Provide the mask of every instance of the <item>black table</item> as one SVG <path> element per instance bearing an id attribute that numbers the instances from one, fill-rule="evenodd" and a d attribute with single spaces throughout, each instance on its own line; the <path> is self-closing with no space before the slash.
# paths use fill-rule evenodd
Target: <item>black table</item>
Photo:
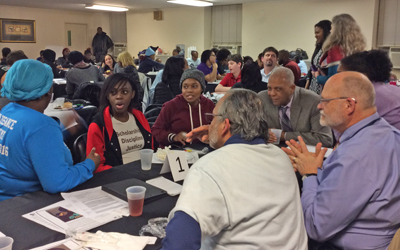
<path id="1" fill-rule="evenodd" d="M 60 194 L 51 194 L 41 191 L 27 194 L 0 202 L 0 231 L 14 239 L 13 250 L 24 250 L 44 245 L 64 239 L 65 235 L 47 228 L 34 222 L 22 217 L 22 215 L 63 200 Z M 94 229 L 89 232 L 95 232 L 99 230 L 106 232 L 117 232 L 138 235 L 141 227 L 147 224 L 149 219 L 159 217 L 167 217 L 169 213 L 175 205 L 178 197 L 164 196 L 144 205 L 143 214 L 138 217 L 125 217 Z M 125 165 L 120 166 L 95 174 L 93 178 L 71 190 L 76 191 L 95 187 L 131 178 L 136 178 L 144 181 L 154 178 L 158 176 L 162 166 L 159 164 L 153 164 L 151 170 L 147 171 L 141 170 L 140 161 L 136 161 Z M 159 238 L 155 245 L 147 245 L 145 250 L 161 249 L 161 241 Z M 172 180 L 172 175 L 169 173 L 162 176 Z"/>

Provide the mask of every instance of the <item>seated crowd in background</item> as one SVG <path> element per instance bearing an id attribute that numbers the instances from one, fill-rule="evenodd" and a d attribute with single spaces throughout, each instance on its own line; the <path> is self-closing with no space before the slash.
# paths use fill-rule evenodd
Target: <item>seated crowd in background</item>
<path id="1" fill-rule="evenodd" d="M 229 55 L 227 59 L 228 63 L 228 66 L 230 73 L 227 73 L 218 85 L 215 90 L 217 92 L 227 92 L 236 83 L 241 81 L 241 70 L 243 65 L 243 61 L 241 55 L 237 54 L 233 55 Z"/>
<path id="2" fill-rule="evenodd" d="M 99 68 L 101 73 L 104 74 L 110 75 L 111 74 L 114 72 L 114 67 L 115 69 L 116 62 L 113 56 L 109 54 L 107 54 L 104 58 L 104 59 L 101 64 L 101 67 Z"/>
<path id="3" fill-rule="evenodd" d="M 62 51 L 62 56 L 57 59 L 57 65 L 59 65 L 63 68 L 72 68 L 73 66 L 69 60 L 68 55 L 69 57 L 70 52 L 69 48 L 64 48 Z"/>
<path id="4" fill-rule="evenodd" d="M 194 164 L 185 179 L 185 183 L 175 208 L 170 213 L 163 249 L 199 249 L 201 245 L 213 248 L 246 249 L 250 248 L 309 249 L 386 249 L 400 225 L 399 209 L 400 205 L 400 131 L 400 88 L 388 84 L 393 65 L 385 52 L 377 50 L 365 51 L 365 40 L 355 20 L 347 14 L 334 16 L 332 22 L 324 19 L 314 26 L 317 43 L 311 62 L 306 89 L 295 85 L 306 79 L 299 49 L 292 53 L 269 46 L 258 55 L 256 63 L 250 56 L 233 55 L 226 49 L 203 50 L 200 60 L 195 49 L 187 60 L 178 46 L 165 65 L 155 61 L 155 49 L 149 47 L 140 53 L 140 63 L 136 64 L 129 52 L 119 53 L 116 62 L 110 53 L 100 61 L 93 61 L 90 49 L 83 53 L 65 48 L 56 63 L 56 53 L 48 49 L 41 51 L 40 61 L 28 59 L 22 51 L 3 49 L 0 67 L 1 88 L 0 109 L 0 201 L 39 190 L 55 193 L 68 190 L 91 178 L 94 172 L 99 172 L 140 159 L 139 149 L 155 149 L 170 146 L 179 148 L 193 144 L 208 144 L 216 150 L 207 154 Z M 63 141 L 60 124 L 43 113 L 52 98 L 52 78 L 63 77 L 64 70 L 69 67 L 65 77 L 67 97 L 72 97 L 79 87 L 88 82 L 102 83 L 98 111 L 87 130 L 86 160 L 73 166 L 71 153 Z M 226 94 L 216 104 L 204 94 L 208 84 L 221 79 L 215 90 Z M 143 103 L 155 106 L 158 112 L 152 121 L 147 117 Z M 144 85 L 150 71 L 159 71 L 150 89 Z M 330 156 L 323 160 L 327 150 L 321 147 L 335 147 Z M 315 146 L 315 152 L 309 152 L 306 145 Z"/>
<path id="5" fill-rule="evenodd" d="M 82 83 L 87 82 L 94 82 L 92 83 L 100 82 L 104 82 L 105 78 L 98 68 L 94 65 L 88 64 L 83 61 L 84 57 L 82 53 L 78 51 L 73 51 L 69 53 L 68 58 L 69 62 L 74 66 L 66 73 L 65 79 L 66 77 L 66 92 L 68 96 L 72 97 L 76 90 Z"/>
<path id="6" fill-rule="evenodd" d="M 173 99 L 176 95 L 182 94 L 182 90 L 180 87 L 180 83 L 181 77 L 184 71 L 188 68 L 188 64 L 184 58 L 177 56 L 171 57 L 166 61 L 165 67 L 162 74 L 162 81 L 155 87 L 154 98 L 152 103 L 157 104 L 163 104 Z"/>
<path id="7" fill-rule="evenodd" d="M 218 69 L 218 65 L 216 62 L 216 56 L 214 52 L 210 50 L 204 50 L 201 56 L 201 62 L 197 67 L 197 69 L 201 71 L 204 74 L 206 82 L 214 82 L 218 79 L 219 81 L 223 77 L 219 74 Z"/>
<path id="8" fill-rule="evenodd" d="M 140 62 L 138 71 L 142 73 L 147 73 L 151 71 L 158 71 L 164 68 L 164 65 L 161 63 L 155 61 L 155 53 L 153 49 L 149 47 L 146 51 L 144 60 Z"/>

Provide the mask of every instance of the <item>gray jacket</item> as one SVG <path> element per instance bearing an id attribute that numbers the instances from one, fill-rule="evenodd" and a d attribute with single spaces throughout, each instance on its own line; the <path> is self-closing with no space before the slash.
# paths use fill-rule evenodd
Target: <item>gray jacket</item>
<path id="1" fill-rule="evenodd" d="M 333 141 L 331 128 L 320 125 L 320 112 L 317 106 L 319 104 L 320 96 L 311 91 L 296 86 L 290 110 L 290 121 L 292 126 L 293 132 L 286 132 L 285 136 L 287 140 L 294 139 L 296 141 L 298 136 L 302 136 L 306 144 L 313 145 L 315 146 L 320 141 L 324 147 L 332 147 Z M 279 107 L 274 105 L 268 95 L 268 90 L 259 92 L 260 99 L 262 99 L 267 109 L 267 119 L 268 127 L 271 128 L 281 129 L 281 124 L 279 118 Z"/>
<path id="2" fill-rule="evenodd" d="M 66 91 L 69 96 L 73 95 L 77 87 L 81 84 L 85 82 L 91 82 L 89 81 L 98 82 L 103 82 L 105 79 L 98 68 L 96 66 L 90 65 L 88 67 L 84 68 L 71 68 L 66 74 Z"/>

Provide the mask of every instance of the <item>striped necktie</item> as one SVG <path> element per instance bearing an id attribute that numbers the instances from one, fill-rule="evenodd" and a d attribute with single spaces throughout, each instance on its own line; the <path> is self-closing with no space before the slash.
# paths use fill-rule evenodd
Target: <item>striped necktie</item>
<path id="1" fill-rule="evenodd" d="M 281 126 L 283 131 L 288 132 L 293 132 L 293 130 L 291 126 L 290 120 L 286 113 L 286 112 L 288 108 L 287 106 L 283 107 L 280 107 L 280 111 L 282 112 L 281 121 Z"/>

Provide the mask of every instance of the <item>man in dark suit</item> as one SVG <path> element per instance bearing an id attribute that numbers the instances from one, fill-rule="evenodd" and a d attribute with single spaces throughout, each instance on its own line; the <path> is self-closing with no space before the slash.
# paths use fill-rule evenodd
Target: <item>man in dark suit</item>
<path id="1" fill-rule="evenodd" d="M 278 129 L 275 133 L 280 138 L 277 138 L 270 133 L 272 138 L 283 142 L 292 139 L 297 140 L 297 136 L 302 136 L 306 144 L 315 145 L 320 141 L 324 147 L 332 147 L 333 141 L 332 133 L 330 127 L 321 126 L 320 121 L 320 112 L 317 107 L 320 100 L 320 96 L 308 90 L 294 86 L 294 76 L 291 70 L 287 68 L 281 67 L 274 70 L 269 79 L 268 86 L 268 90 L 260 92 L 259 95 L 263 101 L 268 110 L 267 121 L 270 128 Z"/>

